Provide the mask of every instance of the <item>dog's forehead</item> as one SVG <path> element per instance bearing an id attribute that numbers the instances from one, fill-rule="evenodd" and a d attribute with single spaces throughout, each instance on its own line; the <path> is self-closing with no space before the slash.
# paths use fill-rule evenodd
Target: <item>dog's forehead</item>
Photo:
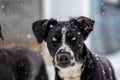
<path id="1" fill-rule="evenodd" d="M 70 20 L 68 21 L 59 21 L 58 24 L 59 24 L 63 27 L 74 27 L 75 26 L 75 22 Z"/>
<path id="2" fill-rule="evenodd" d="M 55 31 L 54 29 L 55 32 L 59 31 L 63 31 L 62 30 L 64 27 L 66 31 L 73 31 L 77 30 L 77 25 L 75 25 L 75 23 L 71 21 L 59 21 L 58 24 L 58 26 L 55 26 Z"/>

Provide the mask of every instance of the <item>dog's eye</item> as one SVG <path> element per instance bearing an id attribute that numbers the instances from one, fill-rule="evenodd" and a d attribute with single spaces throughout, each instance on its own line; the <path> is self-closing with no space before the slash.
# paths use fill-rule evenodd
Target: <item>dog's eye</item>
<path id="1" fill-rule="evenodd" d="M 67 34 L 69 35 L 67 37 L 69 41 L 76 41 L 77 39 L 78 38 L 74 35 Z"/>
<path id="2" fill-rule="evenodd" d="M 71 38 L 71 41 L 74 41 L 78 38 L 74 36 L 74 37 Z"/>
<path id="3" fill-rule="evenodd" d="M 56 42 L 57 40 L 56 36 L 55 38 L 54 36 L 52 39 L 53 42 Z"/>

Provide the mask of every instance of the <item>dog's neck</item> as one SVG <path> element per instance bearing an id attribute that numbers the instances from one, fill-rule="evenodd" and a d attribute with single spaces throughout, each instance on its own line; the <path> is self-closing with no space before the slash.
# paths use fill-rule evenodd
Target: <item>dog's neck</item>
<path id="1" fill-rule="evenodd" d="M 80 76 L 82 72 L 81 68 L 82 66 L 82 64 L 74 64 L 76 65 L 65 68 L 59 68 L 59 71 L 57 72 L 58 76 L 64 80 L 80 80 Z"/>

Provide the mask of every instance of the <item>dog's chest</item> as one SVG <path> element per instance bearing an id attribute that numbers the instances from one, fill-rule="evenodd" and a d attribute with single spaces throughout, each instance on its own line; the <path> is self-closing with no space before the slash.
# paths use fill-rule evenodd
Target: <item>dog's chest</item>
<path id="1" fill-rule="evenodd" d="M 70 67 L 63 69 L 65 68 L 60 69 L 58 73 L 59 77 L 63 79 L 64 80 L 80 80 L 80 75 L 81 77 L 82 72 L 81 68 L 82 64 L 77 64 L 74 66 Z"/>

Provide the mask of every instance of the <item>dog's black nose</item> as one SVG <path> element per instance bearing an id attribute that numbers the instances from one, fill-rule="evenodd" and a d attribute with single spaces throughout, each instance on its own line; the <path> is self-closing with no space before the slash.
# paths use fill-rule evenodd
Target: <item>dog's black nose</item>
<path id="1" fill-rule="evenodd" d="M 69 52 L 59 51 L 57 55 L 57 58 L 58 66 L 63 67 L 68 67 L 66 66 L 70 65 L 70 59 L 71 61 L 70 53 Z"/>

